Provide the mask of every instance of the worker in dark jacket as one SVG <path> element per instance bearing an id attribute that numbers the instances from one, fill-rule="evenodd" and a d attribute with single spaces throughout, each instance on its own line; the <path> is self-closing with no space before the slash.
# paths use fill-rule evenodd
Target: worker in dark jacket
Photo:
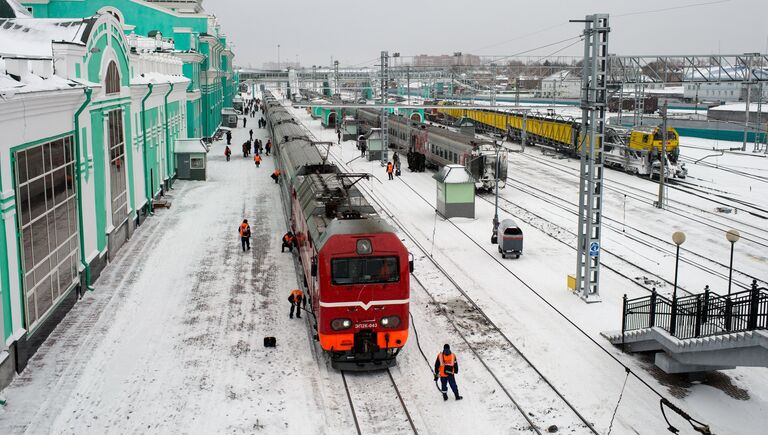
<path id="1" fill-rule="evenodd" d="M 232 136 L 232 132 L 228 130 L 227 131 L 226 133 L 227 145 L 231 145 Z"/>
<path id="2" fill-rule="evenodd" d="M 251 229 L 248 223 L 247 219 L 244 219 L 238 229 L 238 232 L 241 239 L 242 251 L 250 250 L 250 245 Z"/>
<path id="3" fill-rule="evenodd" d="M 306 308 L 306 300 L 302 291 L 298 289 L 292 290 L 288 299 L 291 304 L 289 318 L 293 318 L 294 310 L 296 308 L 296 317 L 301 318 L 300 312 L 302 308 Z"/>
<path id="4" fill-rule="evenodd" d="M 448 344 L 445 344 L 442 352 L 437 357 L 435 364 L 435 374 L 434 378 L 435 382 L 440 377 L 442 394 L 444 400 L 448 400 L 447 390 L 447 386 L 449 383 L 457 401 L 464 399 L 459 394 L 455 379 L 455 375 L 458 374 L 459 367 L 456 355 L 452 353 Z"/>
<path id="5" fill-rule="evenodd" d="M 283 252 L 286 247 L 289 249 L 289 252 L 292 252 L 295 242 L 295 237 L 292 232 L 289 231 L 284 235 L 282 239 L 282 243 L 281 252 Z"/>

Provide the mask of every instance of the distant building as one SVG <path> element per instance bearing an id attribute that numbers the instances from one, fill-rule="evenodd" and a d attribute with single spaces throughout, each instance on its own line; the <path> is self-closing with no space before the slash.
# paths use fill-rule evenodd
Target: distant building
<path id="1" fill-rule="evenodd" d="M 413 58 L 413 65 L 419 67 L 436 67 L 459 66 L 468 66 L 479 65 L 481 62 L 480 57 L 475 55 L 462 53 L 457 55 L 439 55 L 435 56 L 422 54 L 423 55 L 418 55 Z"/>
<path id="2" fill-rule="evenodd" d="M 300 63 L 298 62 L 285 61 L 281 61 L 278 66 L 278 63 L 273 61 L 263 62 L 262 68 L 268 70 L 272 70 L 285 69 L 290 68 L 297 69 L 301 68 Z"/>
<path id="3" fill-rule="evenodd" d="M 575 75 L 572 71 L 567 70 L 563 70 L 546 77 L 541 80 L 540 96 L 543 98 L 557 98 L 573 99 L 581 97 L 581 78 Z"/>

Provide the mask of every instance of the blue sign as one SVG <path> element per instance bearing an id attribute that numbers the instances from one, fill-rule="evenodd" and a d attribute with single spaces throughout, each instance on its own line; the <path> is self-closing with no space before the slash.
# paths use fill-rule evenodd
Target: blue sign
<path id="1" fill-rule="evenodd" d="M 589 253 L 590 257 L 597 257 L 599 254 L 600 247 L 598 242 L 592 242 L 590 246 Z"/>

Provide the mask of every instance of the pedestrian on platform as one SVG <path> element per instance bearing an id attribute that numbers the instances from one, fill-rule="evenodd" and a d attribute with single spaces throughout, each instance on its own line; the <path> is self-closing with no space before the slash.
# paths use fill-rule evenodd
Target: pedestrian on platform
<path id="1" fill-rule="evenodd" d="M 244 158 L 247 158 L 248 156 L 250 146 L 248 142 L 246 142 L 248 141 L 244 142 L 242 146 L 242 150 Z"/>
<path id="2" fill-rule="evenodd" d="M 397 159 L 395 162 L 395 174 L 396 176 L 400 176 L 401 174 L 401 164 L 400 159 Z"/>
<path id="3" fill-rule="evenodd" d="M 256 153 L 254 156 L 254 161 L 257 168 L 259 168 L 262 160 L 262 158 L 260 154 Z"/>
<path id="4" fill-rule="evenodd" d="M 256 142 L 257 151 L 259 154 L 263 153 L 263 148 L 262 141 L 257 139 Z"/>
<path id="5" fill-rule="evenodd" d="M 275 181 L 275 185 L 279 183 L 279 178 L 281 174 L 281 172 L 279 169 L 275 169 L 275 170 L 271 176 L 271 178 Z"/>
<path id="6" fill-rule="evenodd" d="M 271 141 L 268 140 L 267 144 L 265 146 L 266 155 L 269 156 L 271 151 L 272 146 Z"/>
<path id="7" fill-rule="evenodd" d="M 243 128 L 246 128 L 247 120 L 247 119 L 245 116 L 243 119 Z"/>
<path id="8" fill-rule="evenodd" d="M 365 140 L 363 138 L 363 140 L 360 144 L 361 157 L 365 157 L 367 149 L 367 144 Z"/>
<path id="9" fill-rule="evenodd" d="M 253 131 L 251 128 L 249 132 L 250 138 L 251 142 L 253 139 Z"/>
<path id="10" fill-rule="evenodd" d="M 232 132 L 229 130 L 227 130 L 226 133 L 227 145 L 231 145 L 232 136 Z"/>
<path id="11" fill-rule="evenodd" d="M 459 394 L 457 385 L 455 380 L 455 376 L 458 372 L 459 368 L 457 359 L 455 354 L 451 352 L 449 344 L 445 344 L 442 352 L 438 354 L 435 364 L 435 371 L 434 380 L 437 381 L 439 377 L 441 384 L 441 390 L 444 401 L 448 401 L 447 388 L 449 383 L 456 400 L 461 400 L 464 398 Z"/>
<path id="12" fill-rule="evenodd" d="M 231 151 L 230 147 L 228 145 L 224 147 L 226 148 L 225 149 L 224 153 L 226 160 L 226 161 L 230 161 Z"/>
<path id="13" fill-rule="evenodd" d="M 341 130 L 337 128 L 337 132 L 338 144 L 340 144 L 342 136 Z"/>
<path id="14" fill-rule="evenodd" d="M 288 251 L 292 253 L 295 242 L 295 237 L 292 232 L 289 231 L 283 236 L 282 241 L 281 253 L 282 253 L 286 247 L 290 250 Z"/>
<path id="15" fill-rule="evenodd" d="M 302 291 L 298 289 L 293 289 L 290 294 L 288 300 L 291 304 L 289 318 L 293 318 L 294 310 L 295 308 L 296 312 L 296 317 L 300 319 L 301 317 L 300 313 L 302 308 L 306 308 L 306 300 Z"/>
<path id="16" fill-rule="evenodd" d="M 251 249 L 250 246 L 251 229 L 246 218 L 245 218 L 238 228 L 238 232 L 241 239 L 241 244 L 243 252 Z"/>
<path id="17" fill-rule="evenodd" d="M 386 166 L 386 171 L 388 175 L 388 179 L 391 180 L 393 180 L 393 173 L 394 167 L 392 163 L 390 162 L 388 162 Z"/>

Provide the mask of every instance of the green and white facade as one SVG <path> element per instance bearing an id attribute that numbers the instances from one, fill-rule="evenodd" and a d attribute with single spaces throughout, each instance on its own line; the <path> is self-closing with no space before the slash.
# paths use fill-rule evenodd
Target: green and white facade
<path id="1" fill-rule="evenodd" d="M 231 55 L 223 38 L 212 39 L 189 27 L 152 32 L 152 38 L 143 36 L 125 23 L 126 11 L 101 9 L 99 0 L 30 2 L 36 15 L 63 17 L 81 13 L 80 18 L 0 18 L 0 129 L 4 135 L 0 147 L 0 308 L 0 388 L 25 367 L 31 355 L 87 289 L 152 210 L 153 200 L 172 185 L 176 172 L 174 149 L 175 140 L 210 135 L 220 123 L 208 106 L 223 107 L 225 96 L 234 94 L 235 81 L 231 74 L 217 73 L 213 84 L 208 84 L 208 68 L 231 67 Z M 150 25 L 153 10 L 159 17 L 175 13 L 141 1 L 109 2 L 143 8 L 142 25 Z M 212 18 L 189 18 L 208 25 Z M 219 57 L 211 63 L 207 52 Z M 174 35 L 174 42 L 162 35 Z M 73 8 L 65 14 L 67 3 Z"/>
<path id="2" fill-rule="evenodd" d="M 28 0 L 20 2 L 37 18 L 77 18 L 91 16 L 100 13 L 110 13 L 118 19 L 126 35 L 134 34 L 144 37 L 154 37 L 158 33 L 167 40 L 173 41 L 175 51 L 184 62 L 183 75 L 191 80 L 188 85 L 187 132 L 189 137 L 211 137 L 221 123 L 221 108 L 231 106 L 239 85 L 232 65 L 234 56 L 216 19 L 203 11 L 199 1 L 97 0 Z"/>

